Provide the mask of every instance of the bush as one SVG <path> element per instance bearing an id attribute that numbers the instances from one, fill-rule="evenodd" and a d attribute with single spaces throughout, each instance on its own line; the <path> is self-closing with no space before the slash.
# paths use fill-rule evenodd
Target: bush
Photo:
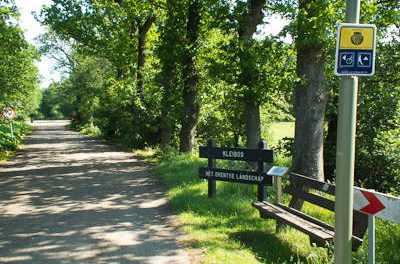
<path id="1" fill-rule="evenodd" d="M 29 126 L 22 122 L 13 122 L 13 137 L 12 137 L 10 129 L 10 124 L 8 121 L 0 120 L 0 139 L 1 137 L 0 146 L 0 153 L 4 154 L 5 152 L 17 150 L 18 146 L 23 138 L 24 135 L 29 132 Z"/>

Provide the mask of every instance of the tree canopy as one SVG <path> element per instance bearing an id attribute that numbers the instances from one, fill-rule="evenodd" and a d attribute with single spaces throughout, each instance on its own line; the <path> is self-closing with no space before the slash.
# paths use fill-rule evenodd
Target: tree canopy
<path id="1" fill-rule="evenodd" d="M 0 5 L 0 43 L 0 69 L 1 73 L 0 78 L 0 106 L 9 105 L 17 109 L 21 116 L 28 114 L 34 110 L 38 102 L 38 70 L 34 64 L 35 60 L 39 59 L 39 55 L 36 49 L 27 42 L 24 38 L 23 33 L 18 24 L 18 19 L 19 15 L 16 7 L 12 1 L 3 1 Z"/>
<path id="2" fill-rule="evenodd" d="M 21 121 L 30 115 L 35 114 L 40 100 L 38 70 L 34 63 L 39 58 L 39 54 L 36 49 L 25 40 L 23 33 L 18 23 L 19 15 L 18 11 L 13 1 L 0 1 L 0 44 L 0 107 L 1 111 L 5 107 L 11 107 L 15 109 L 17 114 L 13 122 L 15 123 L 15 132 L 11 134 L 8 120 L 0 116 L 0 155 L 3 151 L 14 150 L 21 138 L 21 134 L 27 131 Z"/>
<path id="3" fill-rule="evenodd" d="M 69 76 L 59 83 L 52 85 L 43 98 L 57 97 L 57 107 L 44 100 L 42 105 L 49 115 L 60 113 L 72 118 L 76 124 L 97 128 L 103 136 L 118 139 L 133 148 L 151 146 L 172 147 L 188 153 L 212 138 L 227 146 L 253 146 L 265 135 L 263 128 L 271 122 L 286 120 L 296 120 L 296 132 L 294 143 L 287 144 L 289 153 L 293 154 L 293 170 L 313 177 L 334 179 L 337 94 L 338 79 L 333 73 L 336 26 L 344 17 L 345 1 L 267 1 L 149 0 L 144 1 L 130 0 L 113 1 L 97 0 L 55 0 L 52 5 L 42 10 L 39 20 L 50 29 L 43 38 L 43 52 L 51 53 L 69 66 Z M 360 94 L 357 143 L 357 180 L 368 187 L 389 190 L 391 181 L 398 181 L 398 149 L 386 147 L 399 141 L 398 73 L 395 66 L 399 63 L 399 3 L 395 1 L 364 1 L 362 7 L 362 22 L 377 24 L 379 31 L 379 45 L 375 77 L 363 79 L 360 84 Z M 287 19 L 288 25 L 276 36 L 262 36 L 261 28 L 268 28 L 268 20 L 272 15 Z M 294 41 L 284 41 L 283 36 L 290 36 Z M 378 159 L 381 165 L 372 167 Z M 65 49 L 66 42 L 71 48 Z"/>

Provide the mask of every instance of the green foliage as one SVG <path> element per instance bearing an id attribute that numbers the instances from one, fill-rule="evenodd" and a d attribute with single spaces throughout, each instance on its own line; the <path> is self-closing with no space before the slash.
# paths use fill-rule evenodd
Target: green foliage
<path id="1" fill-rule="evenodd" d="M 211 31 L 207 37 L 208 43 L 201 52 L 201 59 L 200 64 L 206 76 L 203 82 L 203 92 L 201 99 L 203 107 L 200 116 L 198 135 L 200 143 L 212 138 L 225 145 L 243 145 L 244 125 L 244 100 L 253 100 L 264 107 L 266 116 L 263 120 L 269 122 L 281 119 L 290 118 L 290 109 L 288 105 L 291 100 L 291 89 L 294 83 L 295 55 L 291 46 L 271 37 L 258 41 L 254 41 L 247 46 L 239 42 L 237 35 L 226 34 L 217 29 Z M 252 80 L 252 86 L 241 85 L 253 77 L 240 74 L 241 70 L 240 63 L 238 59 L 240 53 L 238 46 L 249 54 L 248 63 L 252 64 L 255 71 L 256 79 Z"/>
<path id="2" fill-rule="evenodd" d="M 87 135 L 91 137 L 101 137 L 102 135 L 100 129 L 92 124 L 85 124 L 84 126 L 79 128 L 74 128 L 82 133 Z"/>
<path id="3" fill-rule="evenodd" d="M 359 111 L 359 115 L 357 139 L 357 178 L 364 186 L 384 192 L 389 192 L 394 191 L 399 193 L 400 183 L 400 93 L 400 75 L 397 68 L 400 67 L 400 55 L 399 51 L 400 45 L 398 40 L 390 43 L 384 43 L 379 46 L 379 51 L 377 59 L 377 67 L 376 77 L 364 80 L 360 86 Z"/>
<path id="4" fill-rule="evenodd" d="M 262 14 L 256 14 L 257 24 L 263 24 L 262 17 L 279 14 L 291 21 L 281 35 L 288 33 L 294 38 L 295 44 L 285 43 L 274 37 L 256 38 L 244 33 L 249 17 L 250 3 L 258 3 L 262 1 L 228 1 L 199 0 L 201 19 L 198 42 L 187 44 L 189 0 L 124 0 L 120 1 L 98 0 L 53 0 L 53 4 L 43 9 L 38 19 L 50 29 L 41 39 L 43 43 L 40 51 L 57 58 L 60 67 L 65 67 L 69 75 L 61 82 L 52 84 L 40 94 L 38 90 L 37 71 L 33 61 L 39 57 L 37 51 L 24 40 L 22 32 L 17 23 L 18 13 L 12 1 L 0 1 L 0 107 L 9 104 L 16 108 L 20 119 L 28 115 L 49 118 L 72 118 L 74 126 L 85 133 L 115 139 L 127 147 L 140 148 L 159 145 L 163 119 L 172 129 L 172 147 L 155 153 L 157 159 L 164 161 L 157 169 L 171 188 L 170 197 L 172 206 L 180 213 L 186 229 L 194 235 L 199 246 L 206 250 L 205 262 L 233 262 L 326 263 L 330 261 L 325 251 L 320 251 L 298 242 L 306 237 L 290 231 L 275 236 L 271 222 L 261 220 L 249 205 L 256 195 L 253 187 L 227 183 L 218 184 L 218 198 L 211 201 L 206 198 L 206 184 L 196 176 L 198 167 L 206 162 L 190 156 L 178 156 L 175 149 L 179 144 L 178 134 L 182 126 L 183 87 L 189 76 L 182 74 L 186 66 L 183 58 L 191 56 L 198 71 L 200 116 L 197 132 L 197 144 L 202 145 L 211 138 L 224 146 L 244 146 L 245 100 L 261 106 L 263 134 L 279 154 L 278 163 L 290 166 L 294 141 L 289 134 L 277 142 L 268 128 L 275 120 L 292 121 L 293 105 L 293 89 L 297 82 L 307 82 L 295 74 L 297 59 L 296 49 L 319 49 L 326 60 L 324 76 L 329 94 L 329 103 L 326 118 L 325 171 L 329 179 L 334 179 L 338 78 L 333 75 L 336 24 L 344 19 L 345 0 L 332 1 L 280 0 L 266 2 Z M 400 195 L 400 78 L 399 74 L 400 50 L 398 35 L 400 12 L 400 1 L 365 1 L 362 5 L 361 22 L 378 24 L 379 41 L 375 77 L 361 79 L 360 84 L 357 132 L 357 149 L 356 178 L 358 185 Z M 378 222 L 378 259 L 383 262 L 396 263 L 400 261 L 398 256 L 386 248 L 395 248 L 399 240 L 397 227 L 384 222 Z M 11 138 L 8 121 L 0 119 L 0 152 L 15 150 L 27 127 L 19 122 L 14 123 L 15 137 Z M 154 16 L 155 22 L 146 34 L 146 62 L 139 68 L 139 35 L 144 23 Z M 353 256 L 357 262 L 365 262 L 365 246 Z M 41 114 L 34 112 L 41 96 Z M 310 214 L 328 216 L 309 207 Z M 144 90 L 137 89 L 144 82 Z"/>
<path id="5" fill-rule="evenodd" d="M 70 118 L 72 114 L 71 111 L 71 106 L 68 100 L 69 98 L 66 96 L 64 91 L 67 84 L 66 82 L 61 82 L 59 83 L 53 83 L 49 85 L 49 87 L 42 91 L 42 99 L 40 105 L 40 115 L 37 116 L 36 119 L 40 118 L 51 119 L 61 119 Z"/>
<path id="6" fill-rule="evenodd" d="M 0 159 L 4 158 L 8 153 L 16 150 L 23 137 L 28 131 L 28 126 L 23 122 L 28 116 L 33 114 L 38 106 L 40 98 L 40 93 L 38 89 L 38 70 L 34 64 L 34 60 L 38 59 L 38 54 L 34 47 L 28 44 L 24 38 L 23 33 L 18 24 L 18 20 L 19 16 L 18 11 L 13 1 L 0 1 L 0 77 L 0 109 L 6 106 L 11 106 L 17 111 L 17 115 L 12 122 L 14 134 L 12 138 L 9 121 L 0 116 Z"/>
<path id="7" fill-rule="evenodd" d="M 24 118 L 33 112 L 37 107 L 39 102 L 38 81 L 38 70 L 34 64 L 34 60 L 38 59 L 38 54 L 34 47 L 28 44 L 24 38 L 23 33 L 18 24 L 18 13 L 13 1 L 7 2 L 2 1 L 0 4 L 0 67 L 0 106 L 9 105 L 15 108 L 19 117 Z"/>
<path id="8" fill-rule="evenodd" d="M 199 102 L 201 106 L 196 141 L 197 145 L 204 144 L 212 137 L 221 145 L 230 146 L 244 145 L 245 125 L 244 105 L 247 99 L 262 107 L 262 136 L 268 138 L 270 133 L 264 128 L 276 120 L 292 121 L 293 107 L 293 88 L 302 78 L 296 78 L 296 48 L 320 48 L 326 60 L 324 76 L 329 95 L 326 118 L 325 171 L 328 179 L 333 180 L 335 164 L 337 90 L 338 78 L 333 75 L 336 24 L 344 19 L 345 1 L 271 1 L 264 7 L 264 16 L 280 14 L 292 22 L 281 34 L 290 33 L 296 44 L 285 43 L 274 37 L 243 39 L 243 26 L 249 11 L 249 1 L 199 1 L 202 17 L 198 42 L 194 45 L 187 45 L 185 38 L 187 34 L 187 13 L 189 0 L 148 1 L 126 0 L 121 1 L 55 0 L 53 5 L 42 10 L 40 20 L 51 29 L 44 38 L 43 52 L 67 53 L 62 58 L 70 73 L 68 78 L 43 93 L 42 109 L 46 116 L 56 118 L 71 117 L 80 125 L 99 128 L 103 136 L 116 139 L 130 147 L 138 148 L 160 144 L 163 127 L 159 125 L 164 121 L 171 127 L 172 147 L 179 147 L 179 132 L 182 126 L 183 108 L 182 90 L 187 76 L 183 76 L 184 63 L 182 57 L 190 52 L 195 61 L 199 76 Z M 389 37 L 391 31 L 397 34 L 399 4 L 395 1 L 366 1 L 362 6 L 361 21 L 379 23 L 379 36 L 385 39 L 378 48 L 377 73 L 375 78 L 361 79 L 357 147 L 357 183 L 364 186 L 397 193 L 400 187 L 398 144 L 399 140 L 398 67 L 398 39 Z M 146 35 L 147 41 L 146 62 L 142 70 L 145 87 L 143 92 L 138 90 L 138 37 L 140 25 L 153 14 L 157 17 L 154 25 Z M 291 159 L 293 139 L 284 139 L 279 143 L 273 143 L 279 152 Z M 63 47 L 68 41 L 71 48 Z"/>
<path id="9" fill-rule="evenodd" d="M 155 144 L 159 138 L 158 132 L 160 98 L 152 80 L 158 69 L 157 58 L 151 55 L 153 51 L 152 46 L 147 44 L 146 63 L 139 71 L 137 51 L 140 31 L 146 21 L 155 14 L 162 3 L 158 1 L 137 1 L 129 0 L 117 2 L 80 0 L 82 1 L 56 0 L 54 4 L 42 10 L 40 18 L 42 23 L 50 27 L 52 34 L 43 37 L 43 52 L 67 53 L 61 65 L 67 65 L 70 71 L 69 78 L 64 81 L 60 93 L 61 97 L 66 98 L 70 109 L 70 115 L 78 126 L 98 127 L 104 136 L 114 138 L 130 146 L 143 147 L 149 144 Z M 151 27 L 149 32 L 145 37 L 154 44 L 158 35 Z M 74 39 L 74 44 L 70 53 L 63 47 L 64 43 Z M 137 88 L 140 81 L 145 81 L 144 92 Z M 139 81 L 139 72 L 143 79 Z"/>
<path id="10" fill-rule="evenodd" d="M 7 153 L 16 151 L 23 138 L 30 130 L 29 126 L 23 122 L 17 122 L 13 121 L 13 136 L 11 135 L 10 122 L 6 121 L 2 118 L 0 120 L 0 160 L 1 160 L 7 156 Z"/>
<path id="11" fill-rule="evenodd" d="M 398 52 L 399 48 L 398 39 L 392 36 L 398 35 L 397 18 L 400 14 L 399 1 L 365 1 L 361 6 L 361 14 L 360 18 L 362 23 L 375 23 L 378 28 L 378 39 L 376 67 L 376 73 L 374 77 L 368 78 L 360 78 L 358 104 L 356 151 L 356 184 L 369 188 L 374 188 L 383 192 L 396 192 L 400 189 L 398 177 L 398 152 L 391 150 L 391 146 L 396 146 L 395 142 L 399 142 L 399 126 L 394 125 L 398 119 L 398 88 L 400 84 L 397 71 L 399 60 Z M 329 95 L 326 114 L 326 136 L 324 146 L 324 153 L 325 177 L 333 182 L 336 163 L 336 143 L 338 92 L 339 79 L 333 75 L 334 61 L 335 39 L 331 36 L 331 41 L 325 44 L 326 53 L 325 76 Z M 337 1 L 338 9 L 343 10 L 344 3 Z M 340 13 L 341 22 L 344 14 Z M 332 31 L 331 35 L 336 32 Z"/>
<path id="12" fill-rule="evenodd" d="M 375 219 L 376 225 L 376 232 L 375 236 L 376 244 L 376 263 L 382 263 L 395 264 L 400 262 L 400 252 L 396 250 L 393 250 L 393 248 L 397 248 L 400 242 L 400 225 L 392 223 L 377 218 Z M 365 241 L 357 252 L 353 253 L 353 262 L 362 264 L 368 262 L 368 243 L 366 243 L 368 238 L 368 232 L 365 237 Z"/>

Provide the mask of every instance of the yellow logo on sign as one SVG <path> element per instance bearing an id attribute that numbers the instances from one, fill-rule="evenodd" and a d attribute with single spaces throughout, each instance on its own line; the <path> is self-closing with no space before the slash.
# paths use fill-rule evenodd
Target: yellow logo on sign
<path id="1" fill-rule="evenodd" d="M 340 30 L 340 36 L 339 49 L 371 50 L 373 49 L 374 43 L 374 29 L 370 27 L 342 27 Z"/>

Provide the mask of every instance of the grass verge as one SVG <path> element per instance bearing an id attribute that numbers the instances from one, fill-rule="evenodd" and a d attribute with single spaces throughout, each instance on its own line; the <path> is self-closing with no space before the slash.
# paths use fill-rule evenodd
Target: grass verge
<path id="1" fill-rule="evenodd" d="M 275 220 L 264 220 L 259 217 L 258 211 L 252 208 L 251 203 L 256 199 L 256 186 L 231 183 L 217 182 L 217 196 L 214 200 L 207 197 L 207 182 L 198 178 L 198 167 L 207 166 L 206 160 L 188 155 L 179 155 L 172 151 L 163 152 L 150 149 L 135 152 L 150 161 L 159 165 L 155 169 L 169 188 L 168 198 L 171 206 L 178 216 L 183 226 L 184 230 L 194 242 L 193 247 L 201 249 L 203 253 L 202 263 L 236 263 L 240 264 L 257 263 L 333 263 L 332 249 L 314 247 L 310 245 L 308 236 L 292 228 L 287 228 L 277 233 L 275 233 Z M 377 263 L 400 264 L 400 256 L 396 250 L 400 245 L 400 225 L 396 225 L 377 219 Z M 304 211 L 332 224 L 334 221 L 332 213 L 306 203 Z M 367 263 L 367 234 L 363 244 L 357 252 L 353 253 L 353 263 Z M 291 161 L 277 157 L 277 165 L 287 165 Z M 274 200 L 274 188 L 268 187 L 268 199 Z M 224 167 L 228 164 L 219 164 L 218 166 Z"/>
<path id="2" fill-rule="evenodd" d="M 257 210 L 252 208 L 251 204 L 256 198 L 256 186 L 231 183 L 217 182 L 217 196 L 214 200 L 207 197 L 207 182 L 198 178 L 198 166 L 206 166 L 206 161 L 190 155 L 177 155 L 171 152 L 167 154 L 163 153 L 160 157 L 156 151 L 150 149 L 135 153 L 160 164 L 155 169 L 169 188 L 169 203 L 180 219 L 184 229 L 195 243 L 194 247 L 199 248 L 204 252 L 202 263 L 238 263 L 242 264 L 253 263 L 329 263 L 330 259 L 326 249 L 313 247 L 309 244 L 307 236 L 293 229 L 287 229 L 275 234 L 275 223 L 272 219 L 267 221 L 260 218 Z M 273 200 L 272 187 L 267 190 Z"/>

